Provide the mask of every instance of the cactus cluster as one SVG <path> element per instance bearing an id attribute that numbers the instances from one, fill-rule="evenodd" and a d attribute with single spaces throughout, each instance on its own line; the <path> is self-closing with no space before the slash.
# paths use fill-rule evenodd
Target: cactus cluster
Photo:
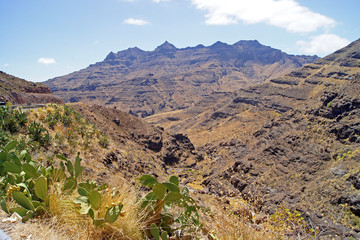
<path id="1" fill-rule="evenodd" d="M 77 178 L 80 174 L 82 170 L 80 163 L 81 159 L 78 153 L 74 164 L 62 156 L 58 156 L 62 161 L 59 168 L 53 167 L 53 166 L 46 168 L 40 163 L 31 159 L 31 156 L 24 150 L 18 156 L 14 151 L 18 143 L 17 141 L 12 141 L 4 147 L 1 147 L 0 158 L 0 164 L 1 188 L 2 192 L 6 192 L 6 196 L 2 196 L 0 205 L 5 212 L 9 214 L 15 212 L 22 216 L 24 222 L 25 221 L 31 218 L 45 214 L 49 204 L 48 190 L 50 181 L 55 182 L 64 181 L 63 192 L 66 193 L 75 189 L 77 184 Z M 12 199 L 16 202 L 18 206 L 8 208 L 7 200 L 9 200 Z M 66 172 L 65 164 L 67 168 Z"/>
<path id="2" fill-rule="evenodd" d="M 95 182 L 87 181 L 79 184 L 78 192 L 80 196 L 75 199 L 74 203 L 80 205 L 80 213 L 89 215 L 93 221 L 94 225 L 102 227 L 106 223 L 114 223 L 118 218 L 121 214 L 121 211 L 123 207 L 123 203 L 116 203 L 118 204 L 113 203 L 112 206 L 108 207 L 104 217 L 100 219 L 100 210 L 102 203 L 102 191 L 107 190 L 109 186 L 106 183 L 100 186 Z"/>
<path id="3" fill-rule="evenodd" d="M 75 191 L 80 195 L 72 202 L 78 207 L 79 214 L 85 215 L 91 218 L 95 226 L 102 227 L 106 225 L 115 223 L 122 214 L 123 203 L 118 201 L 119 191 L 110 191 L 107 183 L 100 185 L 88 179 L 84 182 L 79 182 L 82 170 L 80 153 L 77 154 L 75 161 L 71 161 L 61 155 L 55 155 L 60 161 L 58 167 L 53 166 L 47 167 L 43 166 L 42 162 L 33 160 L 28 152 L 24 150 L 19 153 L 16 149 L 18 141 L 12 141 L 4 147 L 0 147 L 0 206 L 7 214 L 18 213 L 24 222 L 34 217 L 45 216 L 49 212 L 52 194 L 49 194 L 49 190 L 52 185 L 61 186 L 58 190 L 63 194 L 68 196 Z M 156 240 L 167 240 L 178 230 L 189 233 L 196 231 L 201 227 L 198 211 L 199 207 L 189 195 L 189 190 L 185 187 L 180 187 L 178 177 L 171 176 L 169 181 L 161 182 L 149 175 L 144 175 L 139 178 L 141 184 L 152 190 L 141 200 L 141 205 L 148 214 L 146 218 L 147 229 L 146 234 Z M 171 211 L 174 206 L 182 211 L 176 215 Z M 109 205 L 109 200 L 114 201 Z"/>
<path id="4" fill-rule="evenodd" d="M 0 199 L 0 206 L 6 213 L 10 214 L 16 212 L 22 217 L 23 222 L 31 218 L 44 215 L 49 207 L 49 197 L 48 192 L 50 183 L 62 182 L 62 194 L 70 194 L 76 189 L 80 196 L 74 200 L 74 203 L 80 205 L 80 214 L 86 214 L 93 219 L 95 226 L 104 226 L 105 223 L 114 223 L 121 214 L 123 204 L 119 203 L 109 206 L 103 218 L 99 218 L 100 209 L 102 202 L 102 192 L 108 188 L 108 184 L 104 184 L 100 186 L 95 182 L 89 181 L 78 183 L 78 179 L 83 169 L 81 165 L 80 153 L 78 153 L 74 163 L 61 155 L 55 155 L 61 160 L 59 168 L 53 166 L 46 168 L 40 163 L 31 159 L 31 156 L 24 150 L 18 155 L 14 152 L 18 143 L 15 141 L 8 143 L 5 147 L 1 147 L 0 158 L 0 186 L 3 193 Z M 9 208 L 7 202 L 13 198 L 17 206 Z"/>
<path id="5" fill-rule="evenodd" d="M 150 175 L 144 175 L 139 178 L 140 183 L 144 186 L 148 187 L 152 190 L 142 199 L 142 207 L 150 209 L 147 219 L 147 223 L 149 230 L 149 234 L 156 239 L 160 239 L 165 240 L 177 230 L 181 230 L 189 233 L 198 231 L 201 227 L 201 225 L 198 212 L 199 208 L 195 202 L 195 200 L 189 195 L 189 191 L 187 187 L 180 188 L 179 183 L 179 179 L 175 176 L 171 176 L 168 182 L 158 182 L 158 180 Z M 183 210 L 176 217 L 171 211 L 173 205 Z M 173 223 L 177 223 L 177 227 L 172 227 Z"/>
<path id="6" fill-rule="evenodd" d="M 154 223 L 153 222 L 150 226 L 150 232 L 154 239 L 157 240 L 167 240 L 169 239 L 168 232 L 166 231 L 162 231 L 160 235 L 160 228 Z"/>

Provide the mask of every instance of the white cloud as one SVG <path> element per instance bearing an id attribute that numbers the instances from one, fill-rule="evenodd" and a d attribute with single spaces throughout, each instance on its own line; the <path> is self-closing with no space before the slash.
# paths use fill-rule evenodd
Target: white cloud
<path id="1" fill-rule="evenodd" d="M 149 24 L 150 23 L 146 21 L 141 19 L 127 18 L 129 19 L 124 20 L 124 22 L 123 23 L 135 25 L 141 26 Z"/>
<path id="2" fill-rule="evenodd" d="M 9 65 L 10 64 L 6 63 L 1 66 L 5 67 L 8 67 Z"/>
<path id="3" fill-rule="evenodd" d="M 297 45 L 300 47 L 300 51 L 307 54 L 316 54 L 321 56 L 329 54 L 351 43 L 350 42 L 350 41 L 344 38 L 342 38 L 334 34 L 323 34 L 315 36 L 311 37 L 310 36 L 311 40 L 307 42 L 305 41 L 297 41 Z"/>
<path id="4" fill-rule="evenodd" d="M 246 24 L 264 23 L 286 29 L 288 32 L 299 33 L 306 33 L 315 31 L 320 28 L 328 28 L 332 26 L 336 23 L 333 19 L 312 11 L 305 7 L 300 5 L 294 0 L 212 0 L 191 0 L 192 2 L 198 9 L 206 11 L 206 19 L 205 23 L 211 25 L 223 25 L 234 24 L 242 21 Z"/>
<path id="5" fill-rule="evenodd" d="M 42 57 L 38 59 L 37 62 L 43 64 L 47 65 L 51 64 L 55 64 L 56 62 L 57 61 L 53 58 L 46 58 Z"/>

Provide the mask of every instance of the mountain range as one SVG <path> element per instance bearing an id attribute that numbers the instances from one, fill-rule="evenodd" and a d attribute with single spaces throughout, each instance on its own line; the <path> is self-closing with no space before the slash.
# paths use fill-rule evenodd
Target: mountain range
<path id="1" fill-rule="evenodd" d="M 163 112 L 190 107 L 204 97 L 214 92 L 230 92 L 241 87 L 263 82 L 268 79 L 278 77 L 317 59 L 317 56 L 294 56 L 261 44 L 257 40 L 252 41 L 240 41 L 232 45 L 218 42 L 208 47 L 201 45 L 179 49 L 167 41 L 152 51 L 144 51 L 136 47 L 114 53 L 110 52 L 104 60 L 79 71 L 43 82 L 57 95 L 63 98 L 65 102 L 82 102 L 112 106 L 116 106 L 137 116 L 145 117 L 159 112 Z"/>

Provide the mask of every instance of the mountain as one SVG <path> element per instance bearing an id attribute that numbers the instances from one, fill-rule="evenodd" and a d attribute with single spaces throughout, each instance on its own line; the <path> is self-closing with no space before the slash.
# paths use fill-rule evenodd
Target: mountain
<path id="1" fill-rule="evenodd" d="M 196 147 L 206 152 L 205 160 L 197 164 L 198 171 L 203 173 L 201 177 L 189 176 L 203 188 L 203 192 L 225 197 L 241 196 L 251 202 L 256 203 L 260 211 L 273 214 L 278 205 L 284 204 L 291 209 L 297 209 L 307 220 L 317 226 L 325 237 L 339 236 L 335 239 L 359 239 L 360 203 L 360 170 L 359 166 L 360 148 L 360 39 L 348 46 L 286 75 L 227 94 L 214 94 L 203 99 L 199 104 L 188 109 L 151 116 L 145 119 L 150 123 L 162 125 L 169 130 L 186 132 Z"/>
<path id="2" fill-rule="evenodd" d="M 41 83 L 37 83 L 29 82 L 25 80 L 18 78 L 0 71 L 0 101 L 4 102 L 8 101 L 14 104 L 40 103 L 63 103 L 63 100 L 59 97 L 52 94 L 50 88 Z"/>
<path id="3" fill-rule="evenodd" d="M 152 51 L 144 51 L 136 47 L 114 53 L 109 53 L 104 61 L 91 65 L 87 68 L 73 73 L 46 81 L 45 84 L 50 87 L 55 94 L 61 97 L 67 102 L 78 102 L 93 103 L 112 106 L 116 106 L 137 116 L 145 117 L 159 112 L 187 108 L 204 97 L 214 92 L 230 92 L 241 87 L 263 82 L 268 79 L 278 77 L 317 59 L 317 56 L 293 56 L 267 46 L 263 46 L 257 41 L 240 41 L 232 45 L 218 42 L 208 47 L 201 45 L 179 49 L 167 41 Z"/>

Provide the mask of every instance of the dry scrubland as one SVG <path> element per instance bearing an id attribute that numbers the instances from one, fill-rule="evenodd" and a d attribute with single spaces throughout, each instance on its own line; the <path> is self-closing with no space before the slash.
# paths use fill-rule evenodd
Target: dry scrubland
<path id="1" fill-rule="evenodd" d="M 24 217 L 25 223 L 1 223 L 2 228 L 14 239 L 23 239 L 31 234 L 33 239 L 143 239 L 156 237 L 156 229 L 160 229 L 160 234 L 167 229 L 170 239 L 175 239 L 174 229 L 182 229 L 180 239 L 199 238 L 226 239 L 265 239 L 277 235 L 276 231 L 256 230 L 249 225 L 252 221 L 252 209 L 245 201 L 225 207 L 225 199 L 197 193 L 190 186 L 186 187 L 181 178 L 173 177 L 169 180 L 169 175 L 164 172 L 158 177 L 160 182 L 148 175 L 140 175 L 132 179 L 125 179 L 122 172 L 111 171 L 102 161 L 108 152 L 114 151 L 117 147 L 112 138 L 80 115 L 73 107 L 80 108 L 82 106 L 74 106 L 50 104 L 43 108 L 24 110 L 1 108 L 2 120 L 1 143 L 4 153 L 8 154 L 6 162 L 11 162 L 10 166 L 2 160 L 2 207 L 10 213 L 1 212 L 2 220 L 13 212 L 18 212 Z M 121 205 L 121 211 L 115 221 L 97 221 L 104 218 L 108 209 Z M 86 188 L 90 194 L 92 190 L 99 193 L 100 199 L 98 203 L 94 200 L 79 199 L 79 197 L 91 198 L 80 191 Z M 136 151 L 123 152 L 125 157 L 132 158 Z M 88 180 L 93 181 L 93 187 L 85 186 Z M 39 179 L 44 179 L 47 187 L 42 186 Z M 88 211 L 90 209 L 95 214 L 94 220 Z M 150 225 L 154 228 L 155 233 L 150 233 Z M 242 213 L 234 215 L 235 209 Z M 149 197 L 149 192 L 156 194 Z M 136 145 L 138 143 L 124 143 Z M 10 121 L 5 123 L 4 118 Z M 167 205 L 163 210 L 163 204 Z"/>

